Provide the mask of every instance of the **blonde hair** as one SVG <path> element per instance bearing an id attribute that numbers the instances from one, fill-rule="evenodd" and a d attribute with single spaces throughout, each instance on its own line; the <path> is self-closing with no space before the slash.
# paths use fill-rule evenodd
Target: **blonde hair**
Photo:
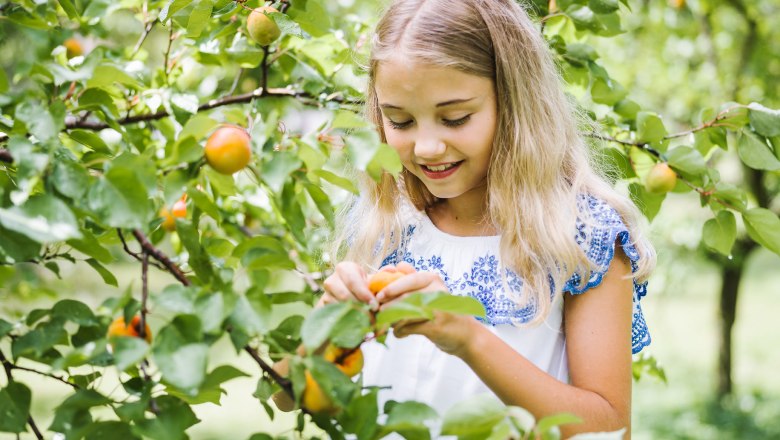
<path id="1" fill-rule="evenodd" d="M 400 52 L 410 62 L 453 68 L 466 73 L 492 79 L 495 86 L 498 118 L 487 180 L 488 194 L 488 219 L 500 232 L 500 260 L 524 279 L 523 302 L 530 301 L 537 306 L 537 322 L 547 316 L 551 302 L 551 288 L 557 295 L 574 273 L 581 273 L 581 284 L 586 283 L 593 265 L 574 239 L 577 217 L 586 225 L 593 224 L 587 205 L 582 209 L 582 194 L 589 194 L 603 201 L 616 210 L 627 227 L 640 259 L 633 275 L 639 282 L 645 280 L 655 264 L 655 252 L 638 228 L 640 215 L 631 201 L 614 190 L 591 164 L 591 151 L 580 136 L 573 106 L 563 92 L 562 81 L 543 37 L 520 5 L 514 0 L 396 0 L 390 5 L 377 26 L 368 68 L 369 78 L 365 112 L 368 119 L 375 123 L 385 142 L 381 115 L 374 87 L 377 68 L 383 61 L 396 58 Z M 378 183 L 365 176 L 361 176 L 362 196 L 342 214 L 335 241 L 345 252 L 344 258 L 376 266 L 389 251 L 400 245 L 404 224 L 399 212 L 405 197 L 419 210 L 424 211 L 437 201 L 417 177 L 404 171 L 400 183 L 387 174 Z"/>

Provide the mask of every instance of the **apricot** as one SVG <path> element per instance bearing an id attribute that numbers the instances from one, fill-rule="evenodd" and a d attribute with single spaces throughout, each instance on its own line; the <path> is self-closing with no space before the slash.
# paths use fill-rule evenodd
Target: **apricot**
<path id="1" fill-rule="evenodd" d="M 72 37 L 65 40 L 62 44 L 66 50 L 66 56 L 68 59 L 83 55 L 83 47 L 81 43 L 78 39 Z"/>
<path id="2" fill-rule="evenodd" d="M 205 156 L 207 163 L 219 173 L 229 175 L 234 173 L 244 168 L 249 164 L 251 157 L 251 139 L 246 130 L 240 127 L 232 125 L 224 125 L 216 129 L 207 140 L 205 147 Z"/>
<path id="3" fill-rule="evenodd" d="M 107 334 L 107 338 L 122 336 L 127 337 L 140 337 L 141 329 L 141 317 L 136 314 L 131 321 L 130 325 L 126 325 L 124 318 L 121 316 L 115 319 L 109 326 Z M 145 323 L 144 330 L 144 339 L 150 344 L 152 340 L 152 334 L 147 322 Z"/>
<path id="4" fill-rule="evenodd" d="M 309 371 L 305 371 L 305 378 L 306 382 L 302 397 L 302 407 L 312 413 L 327 413 L 332 414 L 336 412 L 337 408 L 332 401 L 323 391 L 320 385 L 315 380 Z"/>
<path id="5" fill-rule="evenodd" d="M 279 11 L 272 7 L 264 6 L 255 9 L 251 12 L 247 20 L 247 32 L 252 39 L 262 46 L 266 46 L 278 39 L 281 34 L 281 30 L 274 20 L 265 14 Z"/>
<path id="6" fill-rule="evenodd" d="M 176 227 L 175 218 L 186 218 L 187 213 L 186 201 L 184 197 L 173 204 L 171 211 L 166 207 L 161 208 L 160 215 L 163 219 L 162 228 L 168 231 L 174 231 Z"/>
<path id="7" fill-rule="evenodd" d="M 661 194 L 669 192 L 676 186 L 677 178 L 677 174 L 671 169 L 667 163 L 662 162 L 655 165 L 650 171 L 646 177 L 645 185 L 648 191 L 652 193 Z"/>
<path id="8" fill-rule="evenodd" d="M 368 289 L 375 295 L 390 283 L 406 275 L 407 274 L 394 268 L 384 268 L 370 276 L 368 282 Z"/>
<path id="9" fill-rule="evenodd" d="M 323 354 L 324 359 L 336 365 L 339 370 L 349 377 L 354 377 L 362 370 L 364 363 L 364 359 L 362 351 L 359 347 L 352 349 L 343 348 L 329 343 Z"/>

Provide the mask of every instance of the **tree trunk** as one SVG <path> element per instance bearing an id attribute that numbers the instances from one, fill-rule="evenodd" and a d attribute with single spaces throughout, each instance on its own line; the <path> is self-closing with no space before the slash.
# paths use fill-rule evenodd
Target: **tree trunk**
<path id="1" fill-rule="evenodd" d="M 739 287 L 743 273 L 745 258 L 739 258 L 739 263 L 732 265 L 727 264 L 722 267 L 722 284 L 720 298 L 719 328 L 720 332 L 719 351 L 717 394 L 718 399 L 722 399 L 733 392 L 732 372 L 732 341 L 733 327 L 735 322 Z"/>

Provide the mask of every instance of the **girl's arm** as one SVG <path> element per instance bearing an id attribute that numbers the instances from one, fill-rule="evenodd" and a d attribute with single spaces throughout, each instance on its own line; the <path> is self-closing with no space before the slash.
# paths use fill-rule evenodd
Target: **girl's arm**
<path id="1" fill-rule="evenodd" d="M 566 437 L 580 432 L 610 431 L 626 428 L 626 438 L 630 438 L 631 374 L 631 358 L 632 284 L 630 265 L 618 245 L 615 256 L 600 285 L 580 295 L 565 294 L 564 309 L 564 324 L 571 385 L 561 382 L 537 367 L 473 318 L 441 313 L 431 321 L 402 323 L 393 331 L 398 338 L 412 333 L 425 335 L 442 349 L 463 359 L 489 388 L 506 404 L 521 406 L 538 418 L 562 412 L 571 412 L 583 419 L 583 423 L 562 426 L 562 432 Z M 387 301 L 397 296 L 392 292 L 386 292 Z"/>

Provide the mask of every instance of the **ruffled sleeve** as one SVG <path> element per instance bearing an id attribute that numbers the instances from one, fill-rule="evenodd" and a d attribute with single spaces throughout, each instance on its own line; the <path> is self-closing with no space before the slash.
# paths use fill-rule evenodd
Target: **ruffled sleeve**
<path id="1" fill-rule="evenodd" d="M 576 223 L 577 229 L 576 241 L 583 248 L 588 258 L 594 264 L 586 283 L 580 287 L 582 274 L 575 273 L 563 287 L 564 292 L 568 291 L 573 294 L 580 294 L 600 284 L 610 265 L 615 252 L 615 243 L 619 244 L 631 263 L 632 272 L 636 273 L 640 255 L 633 244 L 628 230 L 616 210 L 603 201 L 589 195 L 583 197 L 581 210 L 584 214 L 584 219 L 578 218 Z M 633 355 L 638 353 L 652 341 L 641 309 L 640 300 L 647 294 L 647 282 L 639 283 L 635 277 L 633 283 L 632 351 Z"/>

